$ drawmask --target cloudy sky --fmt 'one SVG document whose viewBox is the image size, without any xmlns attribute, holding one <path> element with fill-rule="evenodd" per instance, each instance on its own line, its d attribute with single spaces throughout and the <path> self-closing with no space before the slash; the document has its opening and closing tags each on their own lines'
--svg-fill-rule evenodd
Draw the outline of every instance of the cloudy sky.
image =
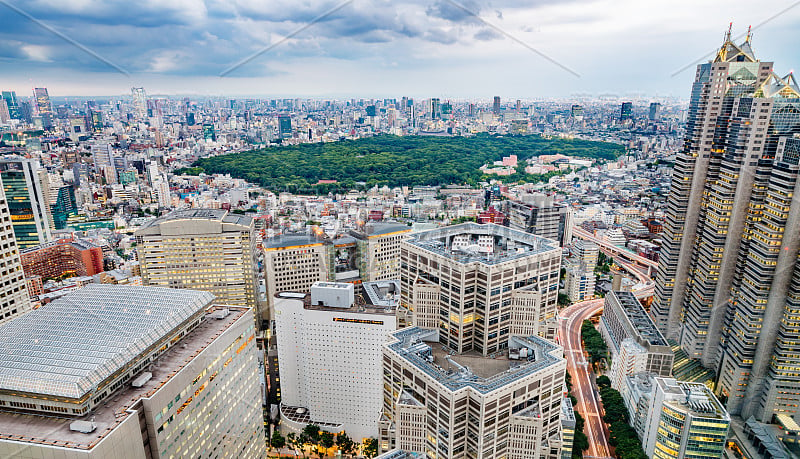
<svg viewBox="0 0 800 459">
<path fill-rule="evenodd" d="M 760 59 L 775 61 L 779 74 L 800 65 L 800 1 L 761 0 L 757 2 L 705 0 L 652 2 L 635 0 L 177 0 L 0 0 L 0 87 L 28 95 L 34 86 L 47 86 L 52 96 L 129 94 L 130 86 L 145 86 L 149 94 L 315 97 L 403 97 L 487 98 L 497 94 L 509 98 L 564 97 L 576 94 L 604 94 L 687 97 L 696 63 L 718 47 L 729 22 L 734 22 L 734 37 L 745 33 L 748 25 L 757 26 L 752 44 Z"/>
</svg>

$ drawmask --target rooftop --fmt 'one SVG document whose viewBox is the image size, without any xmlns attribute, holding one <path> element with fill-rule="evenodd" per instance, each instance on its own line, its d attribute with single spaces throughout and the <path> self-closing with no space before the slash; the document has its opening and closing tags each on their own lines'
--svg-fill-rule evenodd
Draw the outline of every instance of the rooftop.
<svg viewBox="0 0 800 459">
<path fill-rule="evenodd" d="M 347 307 L 338 307 L 316 304 L 312 303 L 311 297 L 311 293 L 291 292 L 279 292 L 274 296 L 277 298 L 297 300 L 303 302 L 303 308 L 309 310 L 328 311 L 334 313 L 349 313 L 370 314 L 395 316 L 395 308 L 390 306 L 377 305 L 369 304 L 362 295 L 355 295 L 355 303 Z"/>
<path fill-rule="evenodd" d="M 438 331 L 411 327 L 396 331 L 391 336 L 396 340 L 385 345 L 391 350 L 450 390 L 455 391 L 466 387 L 470 387 L 482 393 L 488 393 L 541 370 L 564 361 L 561 348 L 550 342 L 536 336 L 509 338 L 509 352 L 520 357 L 512 360 L 506 353 L 499 353 L 492 357 L 484 357 L 473 353 L 451 354 L 450 349 L 442 349 L 442 345 L 437 342 Z M 436 341 L 429 344 L 425 342 Z"/>
<path fill-rule="evenodd" d="M 128 384 L 123 385 L 120 390 L 112 394 L 102 403 L 97 405 L 89 414 L 79 417 L 12 413 L 0 411 L 0 438 L 15 441 L 41 443 L 64 447 L 90 449 L 130 415 L 130 410 L 140 399 L 150 397 L 221 334 L 246 314 L 249 309 L 226 306 L 231 314 L 220 320 L 206 318 L 194 329 L 180 340 L 181 346 L 173 346 L 159 357 L 159 365 L 153 365 L 149 371 L 154 376 L 141 387 L 135 388 Z M 70 430 L 70 423 L 76 420 L 93 420 L 97 427 L 95 431 L 87 434 Z M 191 291 L 181 290 L 183 295 Z"/>
<path fill-rule="evenodd" d="M 215 209 L 185 209 L 183 210 L 176 210 L 167 214 L 144 223 L 140 228 L 141 230 L 162 224 L 168 222 L 180 220 L 189 220 L 194 219 L 218 221 L 221 223 L 235 224 L 249 226 L 252 224 L 252 218 L 248 216 L 229 213 L 227 210 Z"/>
<path fill-rule="evenodd" d="M 543 237 L 493 224 L 464 223 L 459 225 L 450 226 L 412 234 L 406 242 L 436 254 L 450 258 L 460 263 L 480 263 L 491 265 L 505 262 L 553 250 L 561 251 L 557 242 Z M 478 247 L 460 245 L 454 248 L 453 241 L 456 236 L 465 236 L 470 239 L 484 235 L 493 236 L 492 253 L 481 252 Z"/>
<path fill-rule="evenodd" d="M 264 249 L 278 249 L 307 245 L 318 244 L 323 244 L 323 241 L 313 236 L 304 234 L 290 235 L 282 235 L 271 238 L 265 241 L 263 245 Z"/>
<path fill-rule="evenodd" d="M 633 293 L 621 291 L 623 292 L 612 292 L 616 296 L 626 315 L 635 328 L 640 337 L 646 341 L 652 346 L 670 346 L 658 329 L 649 315 Z"/>
<path fill-rule="evenodd" d="M 664 403 L 674 408 L 684 412 L 689 413 L 696 418 L 704 418 L 730 421 L 730 416 L 711 390 L 702 383 L 680 382 L 670 378 L 655 378 L 655 382 L 667 396 Z"/>
<path fill-rule="evenodd" d="M 90 284 L 46 305 L 0 325 L 0 390 L 15 391 L 76 399 L 82 397 L 179 325 L 204 308 L 213 300 L 213 295 L 207 292 L 140 286 Z"/>
</svg>

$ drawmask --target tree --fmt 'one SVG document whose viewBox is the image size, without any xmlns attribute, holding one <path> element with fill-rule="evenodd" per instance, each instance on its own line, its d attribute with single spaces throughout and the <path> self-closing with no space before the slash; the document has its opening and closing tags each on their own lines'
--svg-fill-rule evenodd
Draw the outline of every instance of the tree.
<svg viewBox="0 0 800 459">
<path fill-rule="evenodd" d="M 354 452 L 355 448 L 355 442 L 344 432 L 341 433 L 336 436 L 336 444 L 341 450 L 342 454 L 350 455 Z"/>
<path fill-rule="evenodd" d="M 307 437 L 309 443 L 314 444 L 318 444 L 320 441 L 320 426 L 312 424 L 307 424 L 304 429 L 302 433 Z"/>
<path fill-rule="evenodd" d="M 283 448 L 286 444 L 286 439 L 282 436 L 278 430 L 275 430 L 270 440 L 270 447 L 273 448 L 279 449 Z"/>
<path fill-rule="evenodd" d="M 601 375 L 596 378 L 596 382 L 598 386 L 598 388 L 604 388 L 611 387 L 611 382 L 609 378 L 605 375 Z"/>
<path fill-rule="evenodd" d="M 334 436 L 331 432 L 322 432 L 320 436 L 319 445 L 323 448 L 318 449 L 318 453 L 321 459 L 329 448 L 333 447 L 335 443 Z"/>
<path fill-rule="evenodd" d="M 369 438 L 364 441 L 363 446 L 363 452 L 365 456 L 369 459 L 374 458 L 378 453 L 378 443 L 377 439 L 373 438 Z"/>
<path fill-rule="evenodd" d="M 301 433 L 297 438 L 297 441 L 300 447 L 303 457 L 306 458 L 306 448 L 311 442 L 310 443 L 310 438 L 305 433 Z"/>
<path fill-rule="evenodd" d="M 559 293 L 558 296 L 558 305 L 561 306 L 568 306 L 570 303 L 570 299 L 568 295 L 563 293 Z"/>
<path fill-rule="evenodd" d="M 299 445 L 299 441 L 297 437 L 294 432 L 289 432 L 291 433 L 287 434 L 286 441 L 289 446 L 293 449 L 295 453 L 295 458 L 297 455 L 297 449 Z"/>
</svg>

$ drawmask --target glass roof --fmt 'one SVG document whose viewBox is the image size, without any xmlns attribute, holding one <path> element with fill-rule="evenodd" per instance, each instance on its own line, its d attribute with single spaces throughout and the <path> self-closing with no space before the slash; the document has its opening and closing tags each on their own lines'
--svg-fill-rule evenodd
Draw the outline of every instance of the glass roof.
<svg viewBox="0 0 800 459">
<path fill-rule="evenodd" d="M 0 389 L 71 398 L 78 398 L 95 389 L 98 384 L 129 362 L 188 318 L 211 303 L 215 297 L 207 292 L 152 287 L 90 284 L 53 302 L 0 325 Z"/>
</svg>

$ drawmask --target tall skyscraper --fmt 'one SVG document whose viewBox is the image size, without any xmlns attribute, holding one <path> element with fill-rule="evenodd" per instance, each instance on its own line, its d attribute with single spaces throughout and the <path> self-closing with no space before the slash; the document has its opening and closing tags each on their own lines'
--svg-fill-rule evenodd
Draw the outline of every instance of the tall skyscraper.
<svg viewBox="0 0 800 459">
<path fill-rule="evenodd" d="M 36 113 L 40 115 L 52 113 L 52 107 L 47 88 L 34 88 L 34 97 L 35 101 Z"/>
<path fill-rule="evenodd" d="M 652 121 L 656 121 L 660 119 L 661 104 L 657 102 L 652 102 L 649 107 L 649 120 Z"/>
<path fill-rule="evenodd" d="M 9 113 L 10 117 L 13 119 L 21 119 L 21 115 L 19 110 L 19 106 L 16 95 L 15 91 L 3 91 L 0 94 L 2 98 L 6 103 Z"/>
<path fill-rule="evenodd" d="M 0 326 L 3 344 L 0 348 L 0 457 L 99 458 L 231 457 L 256 459 L 266 457 L 262 402 L 252 309 L 221 305 L 207 292 L 145 287 L 91 284 Z"/>
<path fill-rule="evenodd" d="M 12 217 L 9 211 L 8 201 L 4 191 L 5 186 L 0 186 L 0 237 L 4 242 L 0 247 L 0 257 L 3 261 L 0 271 L 0 323 L 13 318 L 26 312 L 31 309 L 29 296 L 20 256 L 20 251 L 17 245 L 12 222 Z"/>
<path fill-rule="evenodd" d="M 292 129 L 292 125 L 291 116 L 287 114 L 279 114 L 278 117 L 278 122 L 279 132 L 280 138 L 285 139 L 291 138 L 293 133 Z"/>
<path fill-rule="evenodd" d="M 684 149 L 677 154 L 667 206 L 662 249 L 656 283 L 656 299 L 650 311 L 666 337 L 676 339 L 688 354 L 717 372 L 716 392 L 731 413 L 770 422 L 774 413 L 797 414 L 800 403 L 800 363 L 795 358 L 800 332 L 796 284 L 800 285 L 798 258 L 800 215 L 798 165 L 800 154 L 800 90 L 792 74 L 780 78 L 773 70 L 773 63 L 758 61 L 751 48 L 751 34 L 739 45 L 732 42 L 729 30 L 714 60 L 698 66 L 691 97 Z"/>
<path fill-rule="evenodd" d="M 134 111 L 138 119 L 145 119 L 147 116 L 147 98 L 145 90 L 143 87 L 132 87 L 131 90 Z"/>
<path fill-rule="evenodd" d="M 541 193 L 523 194 L 519 200 L 508 201 L 509 226 L 514 229 L 527 232 L 553 240 L 565 245 L 571 240 L 572 216 L 571 210 L 566 204 L 555 201 L 555 196 Z"/>
<path fill-rule="evenodd" d="M 632 119 L 632 102 L 623 102 L 621 105 L 619 120 L 622 121 L 628 120 Z"/>
<path fill-rule="evenodd" d="M 501 110 L 501 100 L 500 96 L 495 96 L 493 100 L 493 112 L 495 115 L 499 115 Z"/>
<path fill-rule="evenodd" d="M 23 158 L 18 156 L 8 156 L 0 159 L 0 175 L 10 214 L 18 247 L 25 248 L 47 242 L 52 239 L 51 226 L 48 216 L 49 212 L 48 200 L 45 196 L 39 174 L 40 166 L 37 160 Z"/>
<path fill-rule="evenodd" d="M 256 285 L 256 264 L 257 252 L 252 218 L 229 213 L 224 210 L 195 209 L 176 211 L 147 223 L 135 233 L 143 283 L 147 285 L 208 291 L 214 294 L 220 303 L 253 308 L 260 328 L 262 320 L 267 320 L 269 315 L 261 308 Z"/>
</svg>

